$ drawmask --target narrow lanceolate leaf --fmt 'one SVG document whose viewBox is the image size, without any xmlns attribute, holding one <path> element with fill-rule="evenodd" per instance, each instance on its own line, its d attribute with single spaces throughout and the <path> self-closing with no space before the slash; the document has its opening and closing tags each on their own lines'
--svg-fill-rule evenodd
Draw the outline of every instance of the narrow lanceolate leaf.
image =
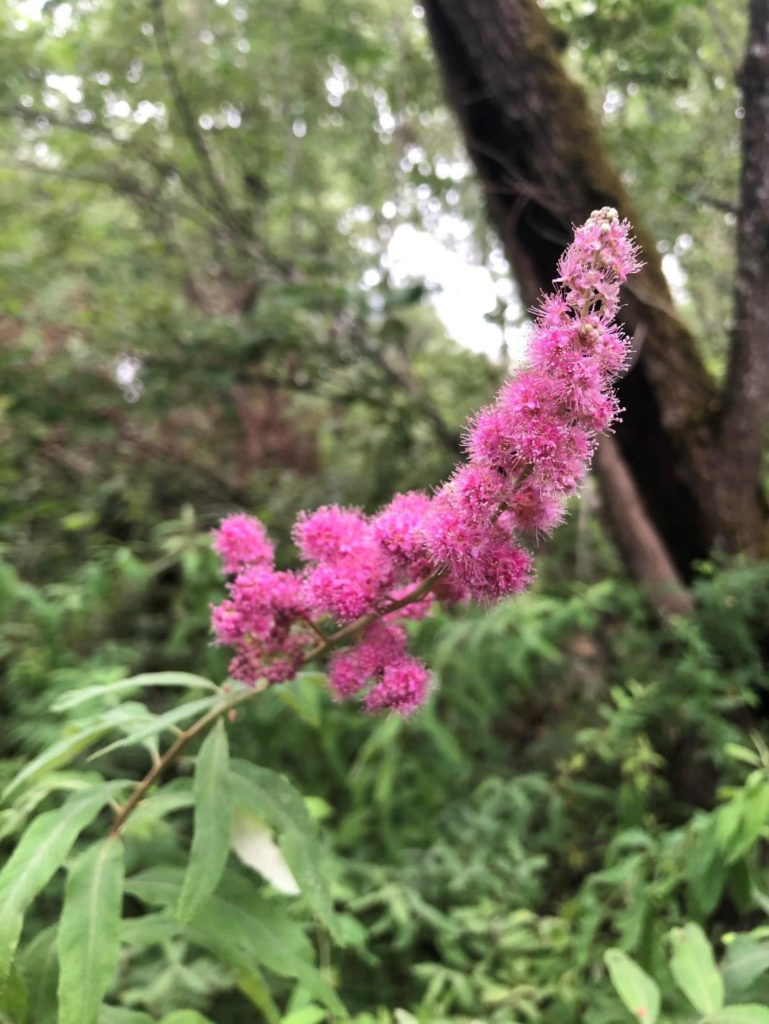
<svg viewBox="0 0 769 1024">
<path fill-rule="evenodd" d="M 126 783 L 103 784 L 73 796 L 59 809 L 47 812 L 34 820 L 29 826 L 0 874 L 0 984 L 8 975 L 22 928 L 24 913 L 33 900 L 47 884 L 63 862 L 80 832 L 92 821 L 107 802 Z"/>
<path fill-rule="evenodd" d="M 277 833 L 280 848 L 295 880 L 311 908 L 340 944 L 342 939 L 333 909 L 326 879 L 321 868 L 321 851 L 314 824 L 308 814 L 301 794 L 277 773 L 236 758 L 233 762 L 233 801 L 237 807 L 266 821 Z"/>
<path fill-rule="evenodd" d="M 224 723 L 220 719 L 202 745 L 196 764 L 194 790 L 194 830 L 191 851 L 177 910 L 179 919 L 184 923 L 190 921 L 198 910 L 215 891 L 224 870 L 231 842 L 232 818 L 228 745 Z"/>
<path fill-rule="evenodd" d="M 671 930 L 671 939 L 673 950 L 670 966 L 676 984 L 699 1013 L 703 1015 L 712 1014 L 722 1007 L 724 999 L 724 985 L 722 976 L 716 965 L 712 949 L 700 925 L 689 923 L 684 927 Z"/>
<path fill-rule="evenodd" d="M 112 981 L 120 951 L 120 931 L 124 870 L 122 841 L 116 837 L 108 837 L 88 848 L 72 865 L 66 887 L 64 904 L 57 940 L 60 969 L 58 990 L 59 1008 L 58 1024 L 96 1024 L 102 1000 Z"/>
<path fill-rule="evenodd" d="M 137 746 L 145 740 L 176 728 L 179 723 L 187 719 L 194 718 L 210 709 L 218 699 L 218 695 L 215 694 L 209 697 L 183 703 L 160 715 L 153 716 L 148 720 L 143 720 L 139 723 L 137 728 L 132 728 L 122 737 L 98 749 L 89 756 L 89 762 L 115 750 L 128 746 Z"/>
<path fill-rule="evenodd" d="M 104 696 L 122 696 L 136 691 L 142 688 L 165 688 L 204 689 L 218 693 L 218 687 L 209 679 L 185 672 L 161 672 L 159 673 L 145 673 L 104 685 L 99 685 L 81 688 L 64 693 L 52 705 L 53 711 L 62 711 L 69 710 L 87 701 Z"/>
<path fill-rule="evenodd" d="M 658 986 L 637 963 L 619 949 L 609 949 L 603 956 L 613 985 L 625 1006 L 641 1024 L 654 1024 L 658 1015 L 660 1006 L 660 992 Z"/>
<path fill-rule="evenodd" d="M 4 789 L 2 795 L 3 800 L 8 801 L 21 789 L 47 773 L 67 764 L 109 731 L 110 726 L 102 722 L 95 722 L 84 728 L 68 734 L 26 765 L 11 781 Z"/>
</svg>

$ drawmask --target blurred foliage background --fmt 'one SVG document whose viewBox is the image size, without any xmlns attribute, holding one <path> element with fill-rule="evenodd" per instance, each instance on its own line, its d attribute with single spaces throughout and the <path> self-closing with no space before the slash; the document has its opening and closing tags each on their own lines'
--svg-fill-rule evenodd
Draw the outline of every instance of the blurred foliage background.
<svg viewBox="0 0 769 1024">
<path fill-rule="evenodd" d="M 463 419 L 491 396 L 520 344 L 522 316 L 438 79 L 420 7 L 375 0 L 127 0 L 9 0 L 0 13 L 0 663 L 0 771 L 5 777 L 72 727 L 50 707 L 62 691 L 172 667 L 224 679 L 227 656 L 209 643 L 208 608 L 223 592 L 206 533 L 224 513 L 243 508 L 265 519 L 290 563 L 288 531 L 297 509 L 331 501 L 375 508 L 397 490 L 436 486 L 457 459 Z M 417 626 L 417 640 L 437 672 L 431 707 L 410 721 L 372 720 L 335 706 L 307 679 L 270 692 L 230 730 L 233 752 L 287 774 L 322 825 L 334 900 L 346 925 L 348 945 L 320 957 L 359 1024 L 480 1021 L 612 1022 L 631 1019 L 609 983 L 601 952 L 618 944 L 655 975 L 671 1003 L 670 1019 L 692 1019 L 672 995 L 665 935 L 686 920 L 699 921 L 730 964 L 740 1002 L 769 999 L 765 836 L 769 774 L 765 719 L 769 624 L 769 566 L 717 559 L 699 566 L 696 614 L 663 626 L 625 575 L 604 532 L 591 487 L 541 560 L 536 589 L 513 604 L 440 615 Z M 603 122 L 607 146 L 656 237 L 682 312 L 705 344 L 709 367 L 722 373 L 730 321 L 740 106 L 736 75 L 744 40 L 744 9 L 728 0 L 548 0 L 543 6 L 563 34 L 564 56 Z M 194 1007 L 221 1024 L 261 1019 L 226 968 L 193 946 L 168 941 L 122 959 L 107 1024 Z M 437 314 L 434 268 L 394 266 L 392 239 L 403 228 L 436 238 L 473 268 L 485 266 L 498 303 L 486 315 L 498 341 L 485 353 L 460 347 Z M 136 866 L 183 854 L 185 827 L 173 819 L 148 824 L 132 838 Z M 307 1024 L 332 1018 L 275 978 L 263 1019 Z M 9 848 L 19 824 L 9 811 L 1 824 Z M 740 974 L 740 948 L 763 968 Z M 39 932 L 54 912 L 44 901 L 34 924 Z"/>
</svg>

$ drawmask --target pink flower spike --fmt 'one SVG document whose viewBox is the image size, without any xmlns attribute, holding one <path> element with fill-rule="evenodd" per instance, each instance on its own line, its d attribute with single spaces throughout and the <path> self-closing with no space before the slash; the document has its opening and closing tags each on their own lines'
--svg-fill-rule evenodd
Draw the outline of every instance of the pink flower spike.
<svg viewBox="0 0 769 1024">
<path fill-rule="evenodd" d="M 525 365 L 500 390 L 493 403 L 471 421 L 466 440 L 467 459 L 432 498 L 417 492 L 399 495 L 372 519 L 359 510 L 328 506 L 298 516 L 293 535 L 305 567 L 292 573 L 273 569 L 273 550 L 262 524 L 246 515 L 229 516 L 214 535 L 214 546 L 234 579 L 228 586 L 230 597 L 212 610 L 212 626 L 219 642 L 235 647 L 230 673 L 252 686 L 260 678 L 274 684 L 292 678 L 306 661 L 343 639 L 350 645 L 329 658 L 329 684 L 336 698 L 362 697 L 367 708 L 409 714 L 426 701 L 430 684 L 426 666 L 408 655 L 403 621 L 427 616 L 436 600 L 455 603 L 468 597 L 489 603 L 524 590 L 533 576 L 532 557 L 521 541 L 551 531 L 561 519 L 566 499 L 576 491 L 587 471 L 601 432 L 610 429 L 620 410 L 611 384 L 628 362 L 628 341 L 614 321 L 622 283 L 641 265 L 627 225 L 612 209 L 602 208 L 588 218 L 559 262 L 555 293 L 541 300 Z M 335 635 L 326 625 L 330 617 L 343 627 Z"/>
</svg>

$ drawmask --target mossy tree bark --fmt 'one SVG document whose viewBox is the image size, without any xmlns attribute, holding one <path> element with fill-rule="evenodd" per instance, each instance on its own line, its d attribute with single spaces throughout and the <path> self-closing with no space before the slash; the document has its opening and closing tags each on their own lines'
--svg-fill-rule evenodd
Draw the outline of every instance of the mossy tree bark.
<svg viewBox="0 0 769 1024">
<path fill-rule="evenodd" d="M 628 472 L 619 489 L 607 477 L 618 468 L 617 458 L 598 459 L 599 477 L 618 541 L 633 572 L 652 586 L 690 577 L 693 560 L 707 556 L 715 547 L 758 554 L 767 544 L 767 509 L 760 485 L 764 417 L 769 401 L 769 232 L 769 123 L 769 59 L 766 46 L 769 0 L 752 0 L 752 26 L 745 71 L 745 165 L 739 235 L 737 313 L 731 369 L 722 394 L 706 371 L 691 333 L 676 315 L 657 251 L 608 157 L 582 91 L 567 75 L 559 56 L 559 39 L 534 0 L 425 0 L 428 24 L 452 104 L 485 191 L 490 218 L 499 233 L 526 303 L 533 305 L 554 276 L 558 258 L 568 241 L 572 224 L 581 223 L 594 208 L 610 204 L 631 221 L 647 265 L 626 290 L 622 317 L 636 349 L 635 363 L 620 384 L 620 397 L 627 410 L 616 434 L 616 454 Z M 627 529 L 623 507 L 614 498 L 634 485 L 648 520 L 643 536 Z M 653 549 L 644 550 L 645 539 L 657 534 Z"/>
</svg>

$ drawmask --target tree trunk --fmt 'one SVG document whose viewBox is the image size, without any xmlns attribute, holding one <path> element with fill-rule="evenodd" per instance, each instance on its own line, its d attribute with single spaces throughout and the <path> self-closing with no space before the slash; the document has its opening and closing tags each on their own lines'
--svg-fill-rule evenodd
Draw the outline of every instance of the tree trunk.
<svg viewBox="0 0 769 1024">
<path fill-rule="evenodd" d="M 739 548 L 768 553 L 765 534 L 761 551 L 762 527 L 766 520 L 766 504 L 760 487 L 763 465 L 763 444 L 769 411 L 769 0 L 751 0 L 748 45 L 741 75 L 743 97 L 741 194 L 737 234 L 737 265 L 735 287 L 735 317 L 726 383 L 718 426 L 719 473 L 717 480 L 719 505 Z"/>
<path fill-rule="evenodd" d="M 735 402 L 721 404 L 716 386 L 704 368 L 689 330 L 676 316 L 658 253 L 602 147 L 599 131 L 581 89 L 567 77 L 561 62 L 555 33 L 534 0 L 425 0 L 428 24 L 443 73 L 449 99 L 456 112 L 487 197 L 488 210 L 518 280 L 523 300 L 532 306 L 554 278 L 557 261 L 570 236 L 571 226 L 583 222 L 594 208 L 610 204 L 631 221 L 647 265 L 626 290 L 622 318 L 636 350 L 635 363 L 620 384 L 620 396 L 626 411 L 616 433 L 618 465 L 628 471 L 642 501 L 637 511 L 648 516 L 647 529 L 638 534 L 617 520 L 614 531 L 629 567 L 650 585 L 659 586 L 660 551 L 670 561 L 664 575 L 690 577 L 693 560 L 705 557 L 716 545 L 731 550 L 757 550 L 766 539 L 766 509 L 759 489 L 761 441 L 756 412 L 767 407 L 769 388 L 766 346 L 760 342 L 769 314 L 751 300 L 767 267 L 767 186 L 762 192 L 753 177 L 742 189 L 763 194 L 760 210 L 744 228 L 740 263 L 753 268 L 743 295 L 752 313 L 738 314 L 739 354 L 731 377 Z M 746 76 L 757 93 L 768 88 L 765 51 L 746 65 Z M 757 168 L 769 136 L 756 115 L 745 117 L 745 132 L 754 142 Z M 608 475 L 618 470 L 617 458 L 597 460 L 603 494 L 620 493 Z M 720 441 L 728 436 L 733 453 L 728 486 L 723 486 Z M 755 386 L 757 410 L 747 415 L 738 400 L 750 380 Z M 752 0 L 758 22 L 764 16 L 769 0 Z M 622 507 L 608 500 L 609 515 L 622 518 Z M 752 236 L 761 217 L 764 228 L 760 243 Z M 763 276 L 763 303 L 769 302 L 769 289 Z M 658 542 L 650 548 L 644 543 L 656 534 Z"/>
</svg>

